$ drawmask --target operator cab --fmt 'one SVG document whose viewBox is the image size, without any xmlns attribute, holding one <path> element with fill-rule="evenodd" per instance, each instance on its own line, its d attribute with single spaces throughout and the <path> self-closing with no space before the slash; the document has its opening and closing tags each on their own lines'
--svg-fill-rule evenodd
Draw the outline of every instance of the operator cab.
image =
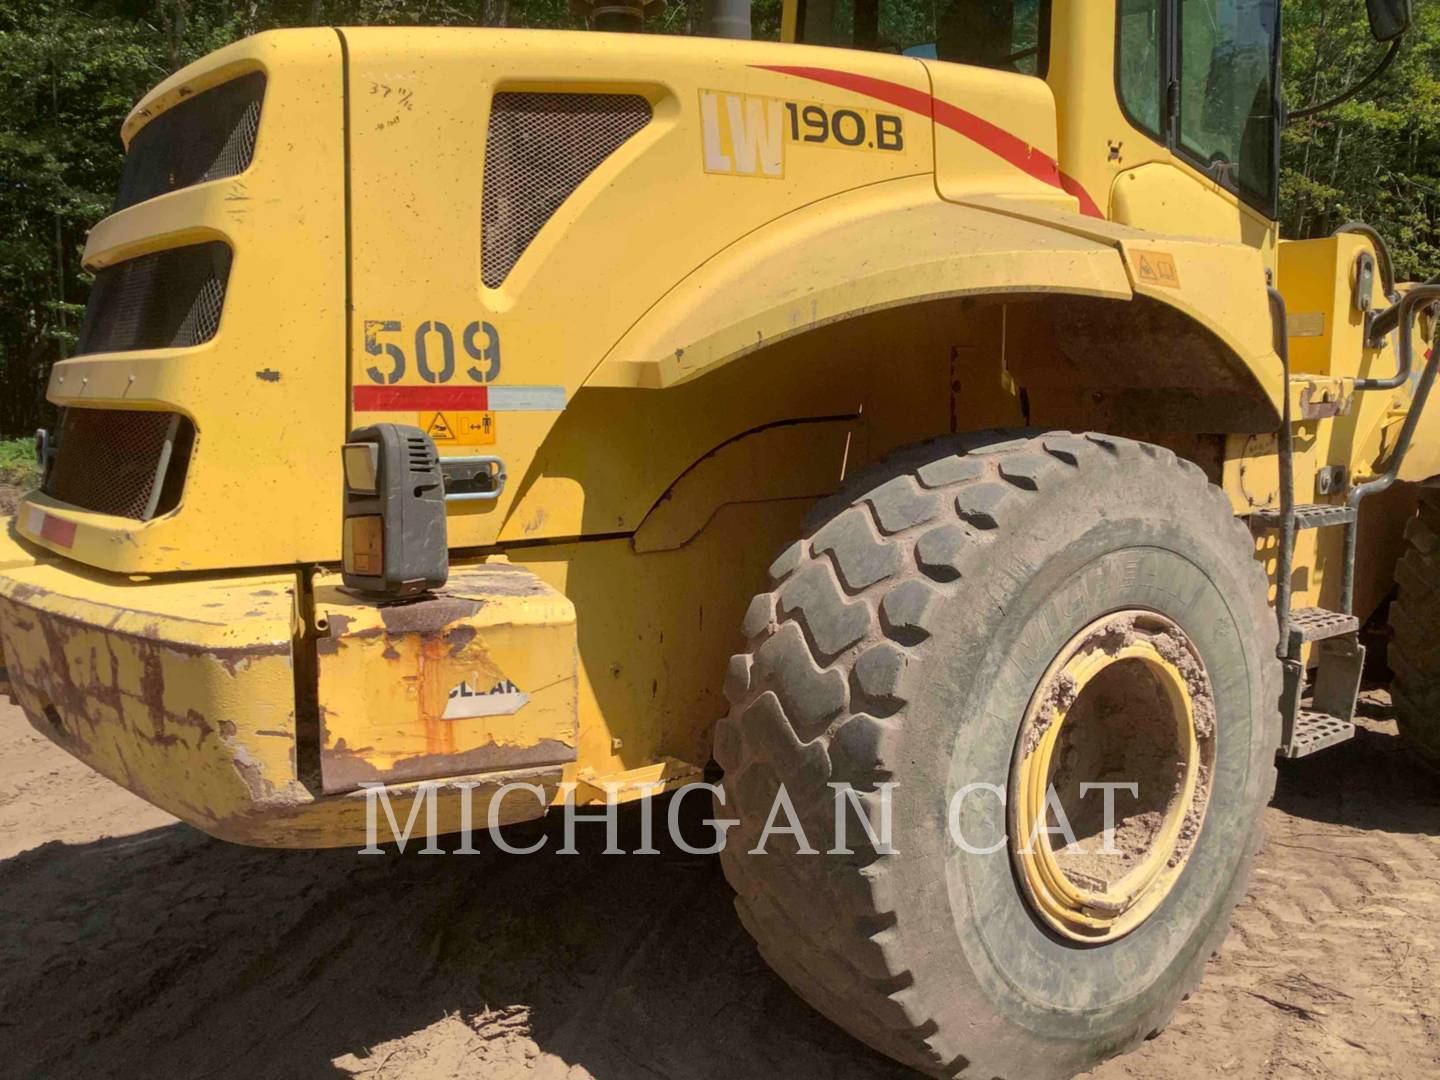
<svg viewBox="0 0 1440 1080">
<path fill-rule="evenodd" d="M 1277 211 L 1280 116 L 1279 78 L 1280 0 L 1027 0 L 960 0 L 933 6 L 890 0 L 788 0 L 782 37 L 792 41 L 904 54 L 928 63 L 960 63 L 1036 77 L 1049 83 L 1056 101 L 1061 170 L 1079 179 L 1105 216 L 1122 223 L 1167 232 L 1195 232 L 1271 248 Z M 1191 181 L 1175 184 L 1177 169 Z"/>
<path fill-rule="evenodd" d="M 1044 75 L 1048 59 L 1050 20 L 1050 0 L 956 0 L 947 6 L 918 8 L 893 0 L 800 0 L 797 11 L 797 41 L 900 53 L 923 59 L 937 59 L 1033 75 Z"/>
</svg>

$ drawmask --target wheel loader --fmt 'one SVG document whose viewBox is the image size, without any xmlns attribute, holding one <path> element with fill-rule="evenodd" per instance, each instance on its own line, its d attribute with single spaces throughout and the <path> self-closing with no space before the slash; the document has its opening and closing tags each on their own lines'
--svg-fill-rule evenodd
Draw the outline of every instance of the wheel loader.
<svg viewBox="0 0 1440 1080">
<path fill-rule="evenodd" d="M 588 9 L 592 31 L 330 27 L 265 33 L 224 48 L 161 82 L 124 121 L 125 168 L 113 211 L 90 231 L 83 262 L 95 280 L 74 356 L 54 365 L 47 392 L 63 418 L 38 440 L 44 479 L 12 518 L 0 566 L 0 632 L 11 694 L 38 730 L 101 773 L 210 835 L 253 846 L 361 846 L 373 801 L 430 798 L 438 832 L 532 819 L 552 808 L 652 799 L 724 770 L 714 812 L 735 822 L 721 856 L 741 919 L 769 963 L 805 1001 L 871 1046 L 932 1076 L 1065 1077 L 1133 1047 L 1163 1026 L 1223 937 L 1245 884 L 1280 760 L 1323 751 L 1351 737 L 1369 630 L 1387 621 L 1395 706 L 1417 760 L 1440 762 L 1434 599 L 1440 575 L 1440 442 L 1430 310 L 1440 286 L 1397 282 L 1384 238 L 1361 222 L 1319 239 L 1284 240 L 1276 223 L 1281 94 L 1278 0 L 964 0 L 925 11 L 890 0 L 785 0 L 780 42 L 747 41 L 744 8 L 721 0 L 711 38 L 635 33 L 646 12 L 627 2 Z M 1392 56 L 1411 17 L 1408 3 L 1370 0 L 1370 27 Z M 836 790 L 857 818 L 889 818 L 889 837 L 843 828 Z"/>
</svg>

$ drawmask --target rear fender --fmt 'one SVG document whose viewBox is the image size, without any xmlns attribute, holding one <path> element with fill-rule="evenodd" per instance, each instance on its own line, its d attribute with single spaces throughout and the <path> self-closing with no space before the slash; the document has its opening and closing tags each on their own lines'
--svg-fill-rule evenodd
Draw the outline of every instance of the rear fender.
<svg viewBox="0 0 1440 1080">
<path fill-rule="evenodd" d="M 856 190 L 807 206 L 746 237 L 709 260 L 665 296 L 619 341 L 588 379 L 587 386 L 665 388 L 682 384 L 792 336 L 872 312 L 958 296 L 991 296 L 1035 305 L 1054 347 L 1006 359 L 1022 386 L 1046 387 L 1058 422 L 1082 422 L 1096 389 L 1109 391 L 1125 413 L 1143 412 L 1152 427 L 1189 430 L 1202 410 L 1218 430 L 1270 430 L 1278 420 L 1282 378 L 1270 331 L 1264 272 L 1258 251 L 1238 244 L 1155 236 L 1014 197 L 973 197 L 964 203 L 939 202 L 928 178 L 909 178 Z M 1116 366 L 1116 353 L 1129 353 L 1130 362 Z"/>
<path fill-rule="evenodd" d="M 977 208 L 939 202 L 931 177 L 914 177 L 844 193 L 793 212 L 719 252 L 663 297 L 615 346 L 588 379 L 586 386 L 665 388 L 693 379 L 792 335 L 885 308 L 962 295 L 1039 292 L 1127 299 L 1133 294 L 1122 258 L 1111 245 Z"/>
</svg>

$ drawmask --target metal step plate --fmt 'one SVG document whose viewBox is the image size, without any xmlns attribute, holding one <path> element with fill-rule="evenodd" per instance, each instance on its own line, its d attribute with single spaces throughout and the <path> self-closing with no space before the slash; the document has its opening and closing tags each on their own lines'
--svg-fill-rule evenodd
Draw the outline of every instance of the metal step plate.
<svg viewBox="0 0 1440 1080">
<path fill-rule="evenodd" d="M 1313 529 L 1348 524 L 1356 520 L 1357 512 L 1348 506 L 1323 504 L 1303 504 L 1295 506 L 1297 529 Z M 1278 529 L 1280 525 L 1280 512 L 1276 510 L 1259 510 L 1249 516 L 1249 521 L 1253 527 L 1262 527 L 1268 529 Z"/>
<path fill-rule="evenodd" d="M 1309 709 L 1300 709 L 1291 743 L 1281 749 L 1282 756 L 1293 759 L 1307 756 L 1329 747 L 1348 740 L 1355 735 L 1355 725 L 1348 721 Z"/>
<path fill-rule="evenodd" d="M 1356 616 L 1320 608 L 1299 608 L 1291 611 L 1289 627 L 1292 644 L 1330 639 L 1359 631 L 1360 622 Z"/>
</svg>

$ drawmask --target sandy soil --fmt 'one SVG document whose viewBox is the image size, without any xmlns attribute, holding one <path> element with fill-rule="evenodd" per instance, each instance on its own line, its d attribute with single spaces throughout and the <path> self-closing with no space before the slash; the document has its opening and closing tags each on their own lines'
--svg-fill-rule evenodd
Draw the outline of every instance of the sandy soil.
<svg viewBox="0 0 1440 1080">
<path fill-rule="evenodd" d="M 909 1075 L 818 1018 L 770 974 L 737 924 L 717 861 L 670 852 L 651 857 L 604 857 L 602 829 L 581 830 L 581 855 L 518 858 L 487 852 L 470 858 L 255 851 L 207 839 L 94 775 L 31 731 L 15 709 L 0 706 L 0 1068 L 3 1075 L 277 1076 L 631 1078 L 889 1078 Z M 1106 1064 L 1093 1077 L 1434 1077 L 1440 1070 L 1440 786 L 1405 758 L 1381 698 L 1356 742 L 1284 768 L 1265 850 L 1233 934 L 1169 1029 L 1129 1057 Z"/>
<path fill-rule="evenodd" d="M 20 501 L 28 489 L 0 482 L 0 516 L 14 515 Z"/>
</svg>

